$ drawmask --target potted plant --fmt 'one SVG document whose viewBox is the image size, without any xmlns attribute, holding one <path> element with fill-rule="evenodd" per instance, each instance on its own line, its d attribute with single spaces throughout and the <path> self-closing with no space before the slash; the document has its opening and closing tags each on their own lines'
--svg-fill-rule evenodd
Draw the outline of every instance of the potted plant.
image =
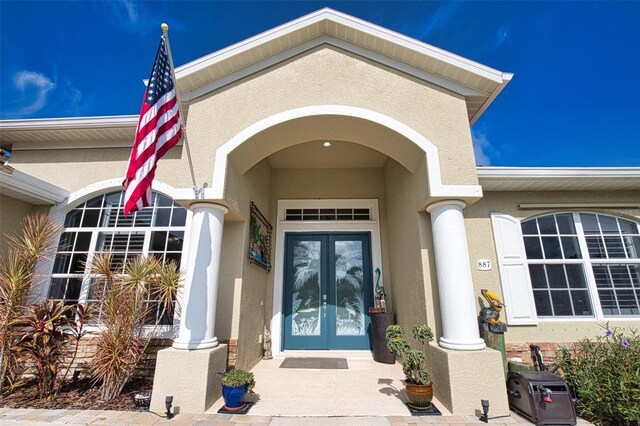
<svg viewBox="0 0 640 426">
<path fill-rule="evenodd" d="M 433 396 L 432 382 L 429 377 L 429 374 L 426 368 L 426 357 L 425 353 L 426 347 L 426 343 L 433 340 L 433 332 L 427 324 L 415 325 L 412 330 L 414 338 L 422 345 L 422 350 L 418 350 L 412 349 L 404 334 L 404 328 L 400 325 L 390 325 L 386 330 L 387 348 L 394 353 L 403 366 L 403 371 L 405 375 L 405 389 L 410 406 L 419 409 L 425 409 L 430 407 Z"/>
<path fill-rule="evenodd" d="M 244 407 L 244 398 L 247 392 L 252 392 L 255 385 L 255 381 L 253 373 L 240 369 L 232 369 L 225 372 L 222 376 L 222 392 L 225 403 L 225 409 L 232 411 L 237 411 Z"/>
</svg>

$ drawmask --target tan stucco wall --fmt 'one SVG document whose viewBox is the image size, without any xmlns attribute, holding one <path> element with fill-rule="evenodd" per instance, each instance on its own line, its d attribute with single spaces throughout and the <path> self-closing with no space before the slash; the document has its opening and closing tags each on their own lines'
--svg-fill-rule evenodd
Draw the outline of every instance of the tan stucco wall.
<svg viewBox="0 0 640 426">
<path fill-rule="evenodd" d="M 637 202 L 640 198 L 640 193 L 636 191 L 611 191 L 607 192 L 591 191 L 572 192 L 568 191 L 542 191 L 540 192 L 487 192 L 480 201 L 464 209 L 465 222 L 468 239 L 471 264 L 478 312 L 481 298 L 480 289 L 486 288 L 501 296 L 500 277 L 490 216 L 491 211 L 509 214 L 521 220 L 527 218 L 556 211 L 569 211 L 557 209 L 519 210 L 518 203 L 610 203 Z M 592 337 L 603 330 L 599 327 L 605 321 L 573 320 L 541 320 L 537 326 L 511 326 L 505 335 L 507 343 L 546 342 L 567 342 L 576 341 L 584 337 Z M 593 212 L 617 215 L 640 221 L 640 210 L 624 209 L 598 209 Z M 611 320 L 610 326 L 633 327 L 640 328 L 640 320 Z M 478 271 L 475 262 L 482 258 L 491 259 L 494 268 L 490 271 Z M 587 209 L 579 209 L 579 211 L 590 211 Z"/>
<path fill-rule="evenodd" d="M 11 235 L 15 234 L 21 230 L 21 222 L 25 216 L 32 212 L 48 210 L 48 207 L 32 205 L 23 201 L 5 196 L 0 196 L 0 251 L 5 252 L 9 249 L 5 235 Z"/>
<path fill-rule="evenodd" d="M 342 51 L 326 47 L 305 54 L 191 102 L 188 121 L 189 136 L 198 180 L 208 181 L 212 177 L 215 149 L 252 124 L 278 113 L 306 106 L 339 104 L 369 109 L 401 121 L 421 133 L 439 148 L 443 172 L 443 182 L 447 184 L 477 184 L 473 152 L 465 103 L 462 97 Z"/>
<path fill-rule="evenodd" d="M 229 184 L 228 200 L 231 210 L 225 221 L 221 268 L 216 319 L 216 335 L 221 339 L 237 339 L 237 355 L 236 366 L 247 369 L 255 365 L 262 355 L 262 347 L 259 341 L 264 325 L 264 311 L 268 274 L 266 270 L 249 263 L 247 259 L 249 235 L 249 208 L 252 200 L 269 220 L 271 169 L 266 159 L 243 175 L 239 174 L 232 165 L 228 168 Z"/>
<path fill-rule="evenodd" d="M 419 167 L 415 174 L 409 173 L 396 162 L 388 159 L 385 165 L 385 191 L 387 195 L 387 203 L 389 250 L 389 261 L 391 272 L 391 287 L 397 322 L 404 325 L 408 329 L 418 323 L 428 323 L 439 337 L 441 330 L 436 276 L 431 235 L 430 217 L 421 207 L 423 200 L 422 195 L 427 183 L 425 166 Z"/>
</svg>

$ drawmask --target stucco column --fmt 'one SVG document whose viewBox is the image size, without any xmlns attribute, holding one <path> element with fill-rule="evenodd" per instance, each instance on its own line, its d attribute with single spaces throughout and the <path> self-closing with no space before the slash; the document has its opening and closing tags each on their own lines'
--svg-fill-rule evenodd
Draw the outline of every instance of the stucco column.
<svg viewBox="0 0 640 426">
<path fill-rule="evenodd" d="M 437 273 L 443 334 L 439 341 L 440 346 L 448 349 L 461 350 L 480 350 L 486 347 L 479 335 L 473 285 L 468 251 L 468 247 L 462 210 L 467 205 L 463 202 L 456 200 L 447 200 L 428 205 L 427 210 L 431 216 L 432 229 Z"/>
<path fill-rule="evenodd" d="M 229 210 L 225 207 L 217 203 L 199 201 L 189 206 L 193 213 L 188 248 L 179 333 L 178 339 L 174 340 L 173 347 L 177 349 L 201 349 L 212 348 L 218 346 L 218 341 L 214 333 L 223 230 L 224 216 Z"/>
</svg>

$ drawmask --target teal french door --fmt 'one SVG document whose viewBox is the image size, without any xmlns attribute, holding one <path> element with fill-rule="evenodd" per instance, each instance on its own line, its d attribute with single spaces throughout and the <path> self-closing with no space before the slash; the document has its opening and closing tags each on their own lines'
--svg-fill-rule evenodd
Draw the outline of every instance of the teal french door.
<svg viewBox="0 0 640 426">
<path fill-rule="evenodd" d="M 370 238 L 369 233 L 288 233 L 286 237 L 284 301 L 284 330 L 283 349 L 370 349 L 370 320 L 367 309 L 373 304 L 373 295 Z"/>
</svg>

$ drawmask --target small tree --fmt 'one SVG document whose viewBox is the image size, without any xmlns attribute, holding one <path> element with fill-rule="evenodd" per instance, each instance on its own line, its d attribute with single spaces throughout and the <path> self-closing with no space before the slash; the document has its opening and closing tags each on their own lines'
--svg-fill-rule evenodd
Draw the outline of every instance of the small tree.
<svg viewBox="0 0 640 426">
<path fill-rule="evenodd" d="M 101 381 L 101 394 L 103 399 L 110 400 L 116 398 L 133 375 L 141 359 L 150 340 L 149 334 L 145 337 L 145 327 L 155 315 L 154 310 L 159 306 L 160 314 L 152 325 L 159 326 L 159 321 L 166 315 L 171 315 L 182 276 L 175 261 L 163 264 L 154 257 L 136 257 L 121 265 L 114 265 L 112 253 L 104 253 L 95 256 L 91 263 L 91 270 L 95 277 L 91 285 L 101 302 L 97 308 L 103 327 L 99 333 L 96 353 L 92 360 L 92 370 L 96 381 Z"/>
<path fill-rule="evenodd" d="M 434 337 L 432 331 L 428 325 L 424 324 L 414 326 L 412 330 L 414 338 L 421 344 L 423 350 L 416 350 L 412 349 L 404 334 L 404 328 L 400 325 L 390 325 L 386 330 L 387 348 L 398 357 L 403 366 L 403 370 L 407 383 L 418 385 L 426 385 L 430 383 L 429 376 L 426 366 L 426 343 L 432 341 Z"/>
<path fill-rule="evenodd" d="M 36 267 L 38 260 L 52 255 L 54 244 L 60 234 L 60 227 L 56 224 L 45 213 L 37 213 L 26 216 L 21 223 L 22 229 L 21 233 L 5 237 L 10 245 L 7 253 L 0 252 L 0 393 L 7 383 L 11 386 L 15 385 L 21 371 L 20 361 L 10 349 L 14 347 L 19 337 L 15 335 L 11 324 L 23 314 L 34 282 L 37 278 Z"/>
</svg>

